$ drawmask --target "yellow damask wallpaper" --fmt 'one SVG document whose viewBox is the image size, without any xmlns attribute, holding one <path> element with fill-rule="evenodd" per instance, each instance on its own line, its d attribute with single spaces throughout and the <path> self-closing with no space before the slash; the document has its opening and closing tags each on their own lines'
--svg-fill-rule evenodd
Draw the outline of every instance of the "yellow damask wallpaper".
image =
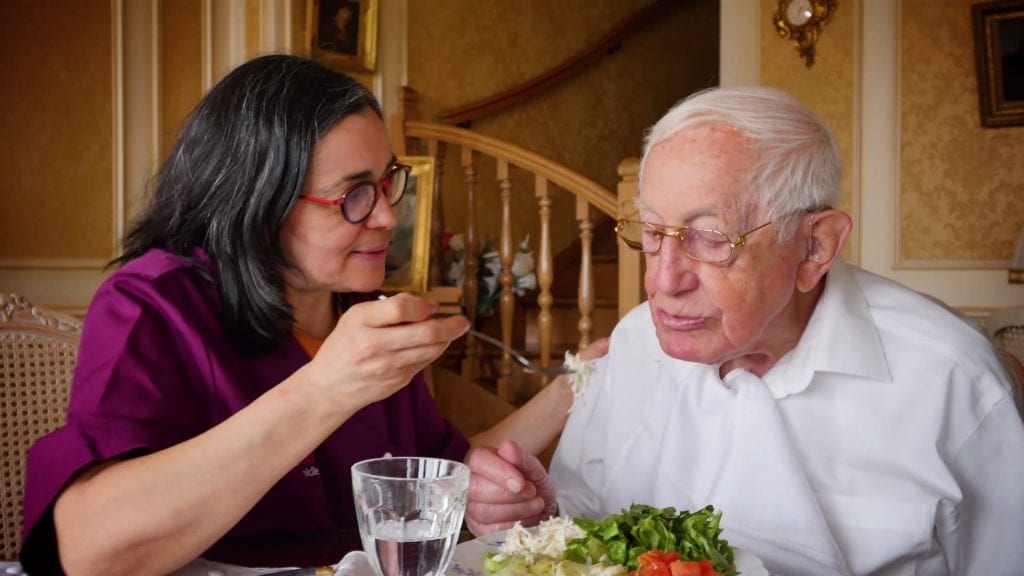
<svg viewBox="0 0 1024 576">
<path fill-rule="evenodd" d="M 614 191 L 618 178 L 615 168 L 623 158 L 639 155 L 644 130 L 676 101 L 698 89 L 717 84 L 718 3 L 708 0 L 686 2 L 675 14 L 627 39 L 621 48 L 557 88 L 495 116 L 474 122 L 472 129 L 527 147 L 582 173 Z M 427 120 L 442 111 L 486 97 L 533 78 L 588 46 L 650 0 L 524 0 L 516 3 L 461 0 L 435 0 L 408 4 L 408 83 L 419 93 L 419 106 Z M 495 239 L 500 226 L 499 198 L 493 166 L 482 166 L 477 220 Z M 532 180 L 514 179 L 516 237 L 536 227 L 537 219 Z M 552 243 L 556 251 L 577 236 L 572 201 L 564 192 L 555 195 L 553 222 L 569 224 L 554 226 Z M 465 197 L 445 194 L 444 213 L 448 229 L 457 231 L 465 228 Z M 446 163 L 445 191 L 453 191 L 463 177 L 458 156 L 450 155 Z M 537 249 L 536 235 L 531 247 Z"/>
<path fill-rule="evenodd" d="M 161 108 L 161 126 L 159 158 L 161 162 L 168 156 L 186 117 L 202 96 L 202 57 L 201 53 L 202 39 L 201 0 L 162 0 L 160 4 Z"/>
<path fill-rule="evenodd" d="M 900 107 L 898 266 L 1002 267 L 1011 256 L 1018 232 L 1024 223 L 1024 164 L 1019 160 L 1024 152 L 1024 128 L 985 129 L 980 126 L 978 107 L 970 6 L 977 0 L 901 0 L 899 33 Z M 858 224 L 854 234 L 865 233 L 871 228 L 870 215 L 860 213 L 854 177 L 859 168 L 853 165 L 857 145 L 856 75 L 871 75 L 872 70 L 857 71 L 858 25 L 862 3 L 858 0 L 841 1 L 834 16 L 818 41 L 818 62 L 808 71 L 788 42 L 781 39 L 771 26 L 771 17 L 778 4 L 776 0 L 761 0 L 762 23 L 761 80 L 764 85 L 778 86 L 796 95 L 832 125 L 844 157 L 843 201 L 840 207 L 851 210 Z"/>
<path fill-rule="evenodd" d="M 111 123 L 111 4 L 107 2 L 8 0 L 0 3 L 0 50 L 5 62 L 0 68 L 0 97 L 0 261 L 54 258 L 89 261 L 109 259 L 113 254 L 113 151 Z"/>
<path fill-rule="evenodd" d="M 1001 265 L 1012 256 L 1017 235 L 1024 221 L 1024 127 L 982 128 L 980 122 L 973 46 L 971 6 L 977 0 L 903 0 L 901 19 L 901 69 L 900 258 L 904 261 L 954 261 L 962 265 Z"/>
</svg>

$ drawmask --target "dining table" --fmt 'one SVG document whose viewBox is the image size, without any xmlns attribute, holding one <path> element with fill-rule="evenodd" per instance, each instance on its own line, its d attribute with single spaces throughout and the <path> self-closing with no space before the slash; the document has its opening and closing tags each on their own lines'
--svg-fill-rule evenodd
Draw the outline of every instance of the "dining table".
<svg viewBox="0 0 1024 576">
<path fill-rule="evenodd" d="M 200 558 L 174 573 L 174 576 L 264 576 L 296 568 L 335 567 L 350 553 L 363 550 L 358 529 L 337 529 L 328 533 L 295 537 L 280 537 L 252 538 L 219 543 L 210 549 Z M 16 561 L 0 561 L 0 576 L 29 576 Z M 459 543 L 472 540 L 476 537 L 466 529 L 459 534 Z"/>
<path fill-rule="evenodd" d="M 286 537 L 276 536 L 223 541 L 215 545 L 202 556 L 206 559 L 230 564 L 243 564 L 251 566 L 280 567 L 312 565 L 317 566 L 334 564 L 349 552 L 363 549 L 358 529 L 352 528 L 337 530 L 320 534 Z"/>
</svg>

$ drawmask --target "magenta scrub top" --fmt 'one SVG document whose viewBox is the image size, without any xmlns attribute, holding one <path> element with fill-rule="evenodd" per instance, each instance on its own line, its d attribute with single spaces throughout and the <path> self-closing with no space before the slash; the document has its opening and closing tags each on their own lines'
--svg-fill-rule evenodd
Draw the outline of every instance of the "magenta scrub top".
<svg viewBox="0 0 1024 576">
<path fill-rule="evenodd" d="M 310 360 L 293 337 L 270 354 L 255 357 L 242 354 L 225 341 L 220 321 L 220 299 L 217 285 L 207 277 L 216 274 L 214 263 L 200 250 L 193 257 L 209 272 L 205 277 L 186 258 L 155 248 L 115 272 L 98 290 L 86 315 L 73 379 L 67 424 L 34 443 L 27 456 L 22 563 L 29 574 L 59 573 L 52 510 L 57 495 L 76 473 L 92 463 L 116 457 L 133 457 L 167 448 L 203 433 L 233 415 Z M 218 544 L 226 544 L 269 536 L 298 537 L 356 527 L 351 490 L 350 466 L 357 461 L 387 454 L 436 456 L 462 461 L 469 444 L 456 428 L 440 416 L 421 373 L 408 385 L 385 400 L 367 406 L 350 418 L 301 463 L 285 475 Z M 374 298 L 376 294 L 345 294 L 345 305 Z"/>
</svg>

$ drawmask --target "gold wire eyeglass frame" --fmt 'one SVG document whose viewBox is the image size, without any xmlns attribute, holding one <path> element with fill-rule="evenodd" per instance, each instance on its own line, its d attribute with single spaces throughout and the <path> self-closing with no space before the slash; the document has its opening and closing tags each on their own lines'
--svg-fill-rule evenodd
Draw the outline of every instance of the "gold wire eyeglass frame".
<svg viewBox="0 0 1024 576">
<path fill-rule="evenodd" d="M 616 224 L 615 230 L 622 242 L 629 248 L 648 254 L 655 254 L 659 252 L 665 237 L 671 237 L 679 240 L 684 253 L 690 258 L 699 262 L 712 263 L 720 263 L 728 261 L 733 257 L 735 249 L 745 245 L 748 237 L 755 232 L 772 224 L 772 220 L 737 235 L 735 240 L 730 239 L 726 234 L 717 230 L 696 228 L 685 226 L 676 227 L 666 226 L 630 219 L 619 219 Z M 716 259 L 700 258 L 690 253 L 686 248 L 683 242 L 683 234 L 687 231 L 711 234 L 722 239 L 720 244 L 728 246 L 729 251 L 722 259 Z M 657 247 L 652 251 L 645 251 L 642 243 L 624 235 L 625 229 L 628 224 L 633 224 L 648 228 L 659 236 Z"/>
</svg>

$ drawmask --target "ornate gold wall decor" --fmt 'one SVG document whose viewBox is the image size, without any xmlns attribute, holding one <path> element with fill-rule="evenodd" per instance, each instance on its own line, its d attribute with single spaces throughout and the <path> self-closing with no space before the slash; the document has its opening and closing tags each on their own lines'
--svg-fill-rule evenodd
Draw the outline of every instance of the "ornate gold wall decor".
<svg viewBox="0 0 1024 576">
<path fill-rule="evenodd" d="M 793 40 L 794 47 L 804 59 L 808 68 L 814 64 L 816 53 L 816 44 L 818 36 L 824 27 L 829 21 L 837 6 L 837 0 L 779 0 L 778 6 L 773 18 L 774 27 L 781 37 Z"/>
</svg>

